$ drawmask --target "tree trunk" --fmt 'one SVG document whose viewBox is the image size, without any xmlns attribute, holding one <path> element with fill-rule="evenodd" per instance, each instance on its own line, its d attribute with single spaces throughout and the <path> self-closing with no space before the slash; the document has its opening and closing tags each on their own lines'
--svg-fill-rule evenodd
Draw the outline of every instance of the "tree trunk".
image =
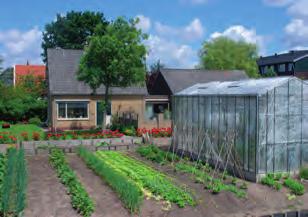
<svg viewBox="0 0 308 217">
<path fill-rule="evenodd" d="M 108 106 L 109 98 L 108 99 L 109 93 L 109 86 L 106 85 L 105 88 L 104 104 L 103 115 L 103 121 L 102 125 L 103 123 L 102 129 L 106 129 L 107 121 L 106 119 Z"/>
</svg>

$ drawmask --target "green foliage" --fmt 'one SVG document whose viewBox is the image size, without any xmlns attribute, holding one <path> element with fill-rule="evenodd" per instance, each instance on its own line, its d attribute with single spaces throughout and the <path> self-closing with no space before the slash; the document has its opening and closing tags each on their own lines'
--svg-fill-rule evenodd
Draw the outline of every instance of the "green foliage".
<svg viewBox="0 0 308 217">
<path fill-rule="evenodd" d="M 1 191 L 2 198 L 1 199 L 1 211 L 4 216 L 9 215 L 16 216 L 23 211 L 25 207 L 26 197 L 27 177 L 26 164 L 24 156 L 24 149 L 17 150 L 14 148 L 8 150 L 7 157 L 7 161 L 5 169 Z"/>
<path fill-rule="evenodd" d="M 30 123 L 28 124 L 32 124 L 35 125 L 40 126 L 42 122 L 41 121 L 39 117 L 33 117 L 35 118 L 30 118 L 28 122 Z"/>
<path fill-rule="evenodd" d="M 66 49 L 83 49 L 87 42 L 88 38 L 94 34 L 95 29 L 98 24 L 100 24 L 105 28 L 108 24 L 104 17 L 103 13 L 97 12 L 91 12 L 89 11 L 79 12 L 72 11 L 65 14 L 66 15 L 57 14 L 56 20 L 49 23 L 45 25 L 45 29 L 43 32 L 43 41 L 42 45 L 43 51 L 42 56 L 45 63 L 47 59 L 47 48 L 54 48 L 58 47 Z"/>
<path fill-rule="evenodd" d="M 277 190 L 277 191 L 281 190 L 282 186 L 283 185 L 279 182 L 280 178 L 279 180 L 277 177 L 275 181 L 275 174 L 267 174 L 266 176 L 261 179 L 261 184 L 266 185 Z"/>
<path fill-rule="evenodd" d="M 284 185 L 290 189 L 292 193 L 294 193 L 296 195 L 302 195 L 306 192 L 305 191 L 304 185 L 297 181 L 291 178 L 288 178 L 284 180 Z"/>
<path fill-rule="evenodd" d="M 300 170 L 299 175 L 301 179 L 303 179 L 308 180 L 308 167 L 304 167 L 300 168 Z"/>
<path fill-rule="evenodd" d="M 208 164 L 202 165 L 204 164 L 199 163 L 195 165 L 191 165 L 190 163 L 186 162 L 180 162 L 175 165 L 175 166 L 176 171 L 179 171 L 187 173 L 193 174 L 197 183 L 201 183 L 204 184 L 206 189 L 211 190 L 213 194 L 217 194 L 221 192 L 222 191 L 229 191 L 235 194 L 237 197 L 242 198 L 246 196 L 246 191 L 243 191 L 247 189 L 247 185 L 246 183 L 246 188 L 241 188 L 241 185 L 239 188 L 236 186 L 236 182 L 233 181 L 232 184 L 225 184 L 221 179 L 215 178 L 208 174 L 211 170 Z"/>
<path fill-rule="evenodd" d="M 143 157 L 144 157 L 149 160 L 153 161 L 157 163 L 164 164 L 167 162 L 165 161 L 171 161 L 169 162 L 178 161 L 179 159 L 179 157 L 175 154 L 169 152 L 165 152 L 158 148 L 157 146 L 153 145 L 149 145 L 145 146 L 141 146 L 136 149 L 137 154 L 138 153 Z"/>
<path fill-rule="evenodd" d="M 179 187 L 175 186 L 170 178 L 157 171 L 146 165 L 136 160 L 122 154 L 118 152 L 106 151 L 98 151 L 96 155 L 103 161 L 110 166 L 114 168 L 130 179 L 136 182 L 137 185 L 149 191 L 156 196 L 162 197 L 165 200 L 176 203 L 180 207 L 184 207 L 187 205 L 195 205 L 195 201 L 188 192 L 183 189 Z"/>
<path fill-rule="evenodd" d="M 267 72 L 262 75 L 262 77 L 276 77 L 277 75 L 273 68 L 272 67 L 268 69 Z"/>
<path fill-rule="evenodd" d="M 42 129 L 36 125 L 28 124 L 12 124 L 10 128 L 6 129 L 4 129 L 0 128 L 0 134 L 3 133 L 7 133 L 15 137 L 19 140 L 24 140 L 23 136 L 25 132 L 26 134 L 27 132 L 28 139 L 32 136 L 34 132 L 35 132 L 39 133 L 41 138 L 43 138 L 44 133 Z M 0 123 L 1 125 L 1 121 Z"/>
<path fill-rule="evenodd" d="M 0 193 L 1 191 L 0 198 L 0 202 L 1 200 L 0 207 L 0 212 L 2 212 L 2 196 L 3 198 L 2 191 L 3 193 L 2 188 L 4 179 L 6 170 L 6 155 L 5 155 L 1 153 L 0 154 Z"/>
<path fill-rule="evenodd" d="M 136 136 L 136 129 L 132 126 L 127 126 L 125 127 L 121 130 L 119 131 L 121 132 L 128 136 Z"/>
<path fill-rule="evenodd" d="M 89 151 L 82 147 L 78 147 L 78 154 L 85 162 L 88 166 L 90 168 L 98 175 L 102 177 L 119 195 L 121 199 L 127 208 L 131 210 L 131 212 L 135 212 L 139 210 L 143 199 L 143 194 L 141 189 L 124 175 L 119 171 L 114 168 L 103 160 L 100 159 Z"/>
<path fill-rule="evenodd" d="M 21 86 L 14 87 L 12 86 L 6 86 L 0 84 L 0 120 L 8 120 L 12 122 L 20 121 L 27 118 L 33 117 L 39 115 L 41 119 L 46 117 L 47 104 L 46 100 L 41 98 L 34 92 L 28 91 L 30 90 L 26 90 Z"/>
<path fill-rule="evenodd" d="M 213 40 L 205 42 L 202 47 L 200 53 L 200 67 L 205 69 L 212 70 L 245 70 L 246 74 L 250 77 L 258 77 L 258 69 L 256 61 L 258 56 L 257 48 L 255 44 L 250 44 L 243 41 L 238 42 L 224 37 L 220 37 Z"/>
<path fill-rule="evenodd" d="M 49 160 L 52 166 L 56 169 L 58 176 L 63 184 L 66 186 L 71 197 L 71 201 L 73 208 L 75 208 L 82 216 L 87 217 L 91 216 L 91 215 L 94 211 L 94 203 L 82 185 L 73 171 L 68 164 L 66 160 L 65 155 L 61 150 L 57 149 L 53 149 L 50 155 Z"/>
</svg>

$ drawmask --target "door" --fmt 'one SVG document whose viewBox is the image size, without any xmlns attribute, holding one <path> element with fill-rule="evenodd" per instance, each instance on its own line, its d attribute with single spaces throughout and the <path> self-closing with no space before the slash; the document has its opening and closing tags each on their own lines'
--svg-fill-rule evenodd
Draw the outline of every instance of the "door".
<svg viewBox="0 0 308 217">
<path fill-rule="evenodd" d="M 102 126 L 104 118 L 103 115 L 104 111 L 103 102 L 101 101 L 97 101 L 96 106 L 96 126 Z M 111 103 L 109 100 L 108 109 L 107 107 L 106 121 L 106 125 L 110 125 L 111 123 Z"/>
</svg>

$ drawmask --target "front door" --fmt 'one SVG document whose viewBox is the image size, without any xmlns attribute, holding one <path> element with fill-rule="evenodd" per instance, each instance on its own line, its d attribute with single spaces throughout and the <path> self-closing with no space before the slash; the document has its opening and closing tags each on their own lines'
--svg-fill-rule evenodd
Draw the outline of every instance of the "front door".
<svg viewBox="0 0 308 217">
<path fill-rule="evenodd" d="M 101 101 L 97 101 L 96 105 L 96 109 L 97 113 L 96 111 L 97 115 L 96 113 L 97 126 L 102 126 L 104 118 L 103 116 L 104 110 L 103 103 Z M 109 103 L 106 116 L 106 125 L 110 125 L 111 123 L 111 103 Z"/>
</svg>

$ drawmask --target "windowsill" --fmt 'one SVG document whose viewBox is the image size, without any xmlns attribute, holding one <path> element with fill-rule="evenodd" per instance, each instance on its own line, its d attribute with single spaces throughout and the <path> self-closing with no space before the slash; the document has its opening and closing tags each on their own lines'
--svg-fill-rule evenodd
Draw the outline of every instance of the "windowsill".
<svg viewBox="0 0 308 217">
<path fill-rule="evenodd" d="M 87 121 L 91 119 L 88 118 L 57 118 L 57 120 L 62 121 L 76 121 L 74 120 L 83 121 Z"/>
</svg>

